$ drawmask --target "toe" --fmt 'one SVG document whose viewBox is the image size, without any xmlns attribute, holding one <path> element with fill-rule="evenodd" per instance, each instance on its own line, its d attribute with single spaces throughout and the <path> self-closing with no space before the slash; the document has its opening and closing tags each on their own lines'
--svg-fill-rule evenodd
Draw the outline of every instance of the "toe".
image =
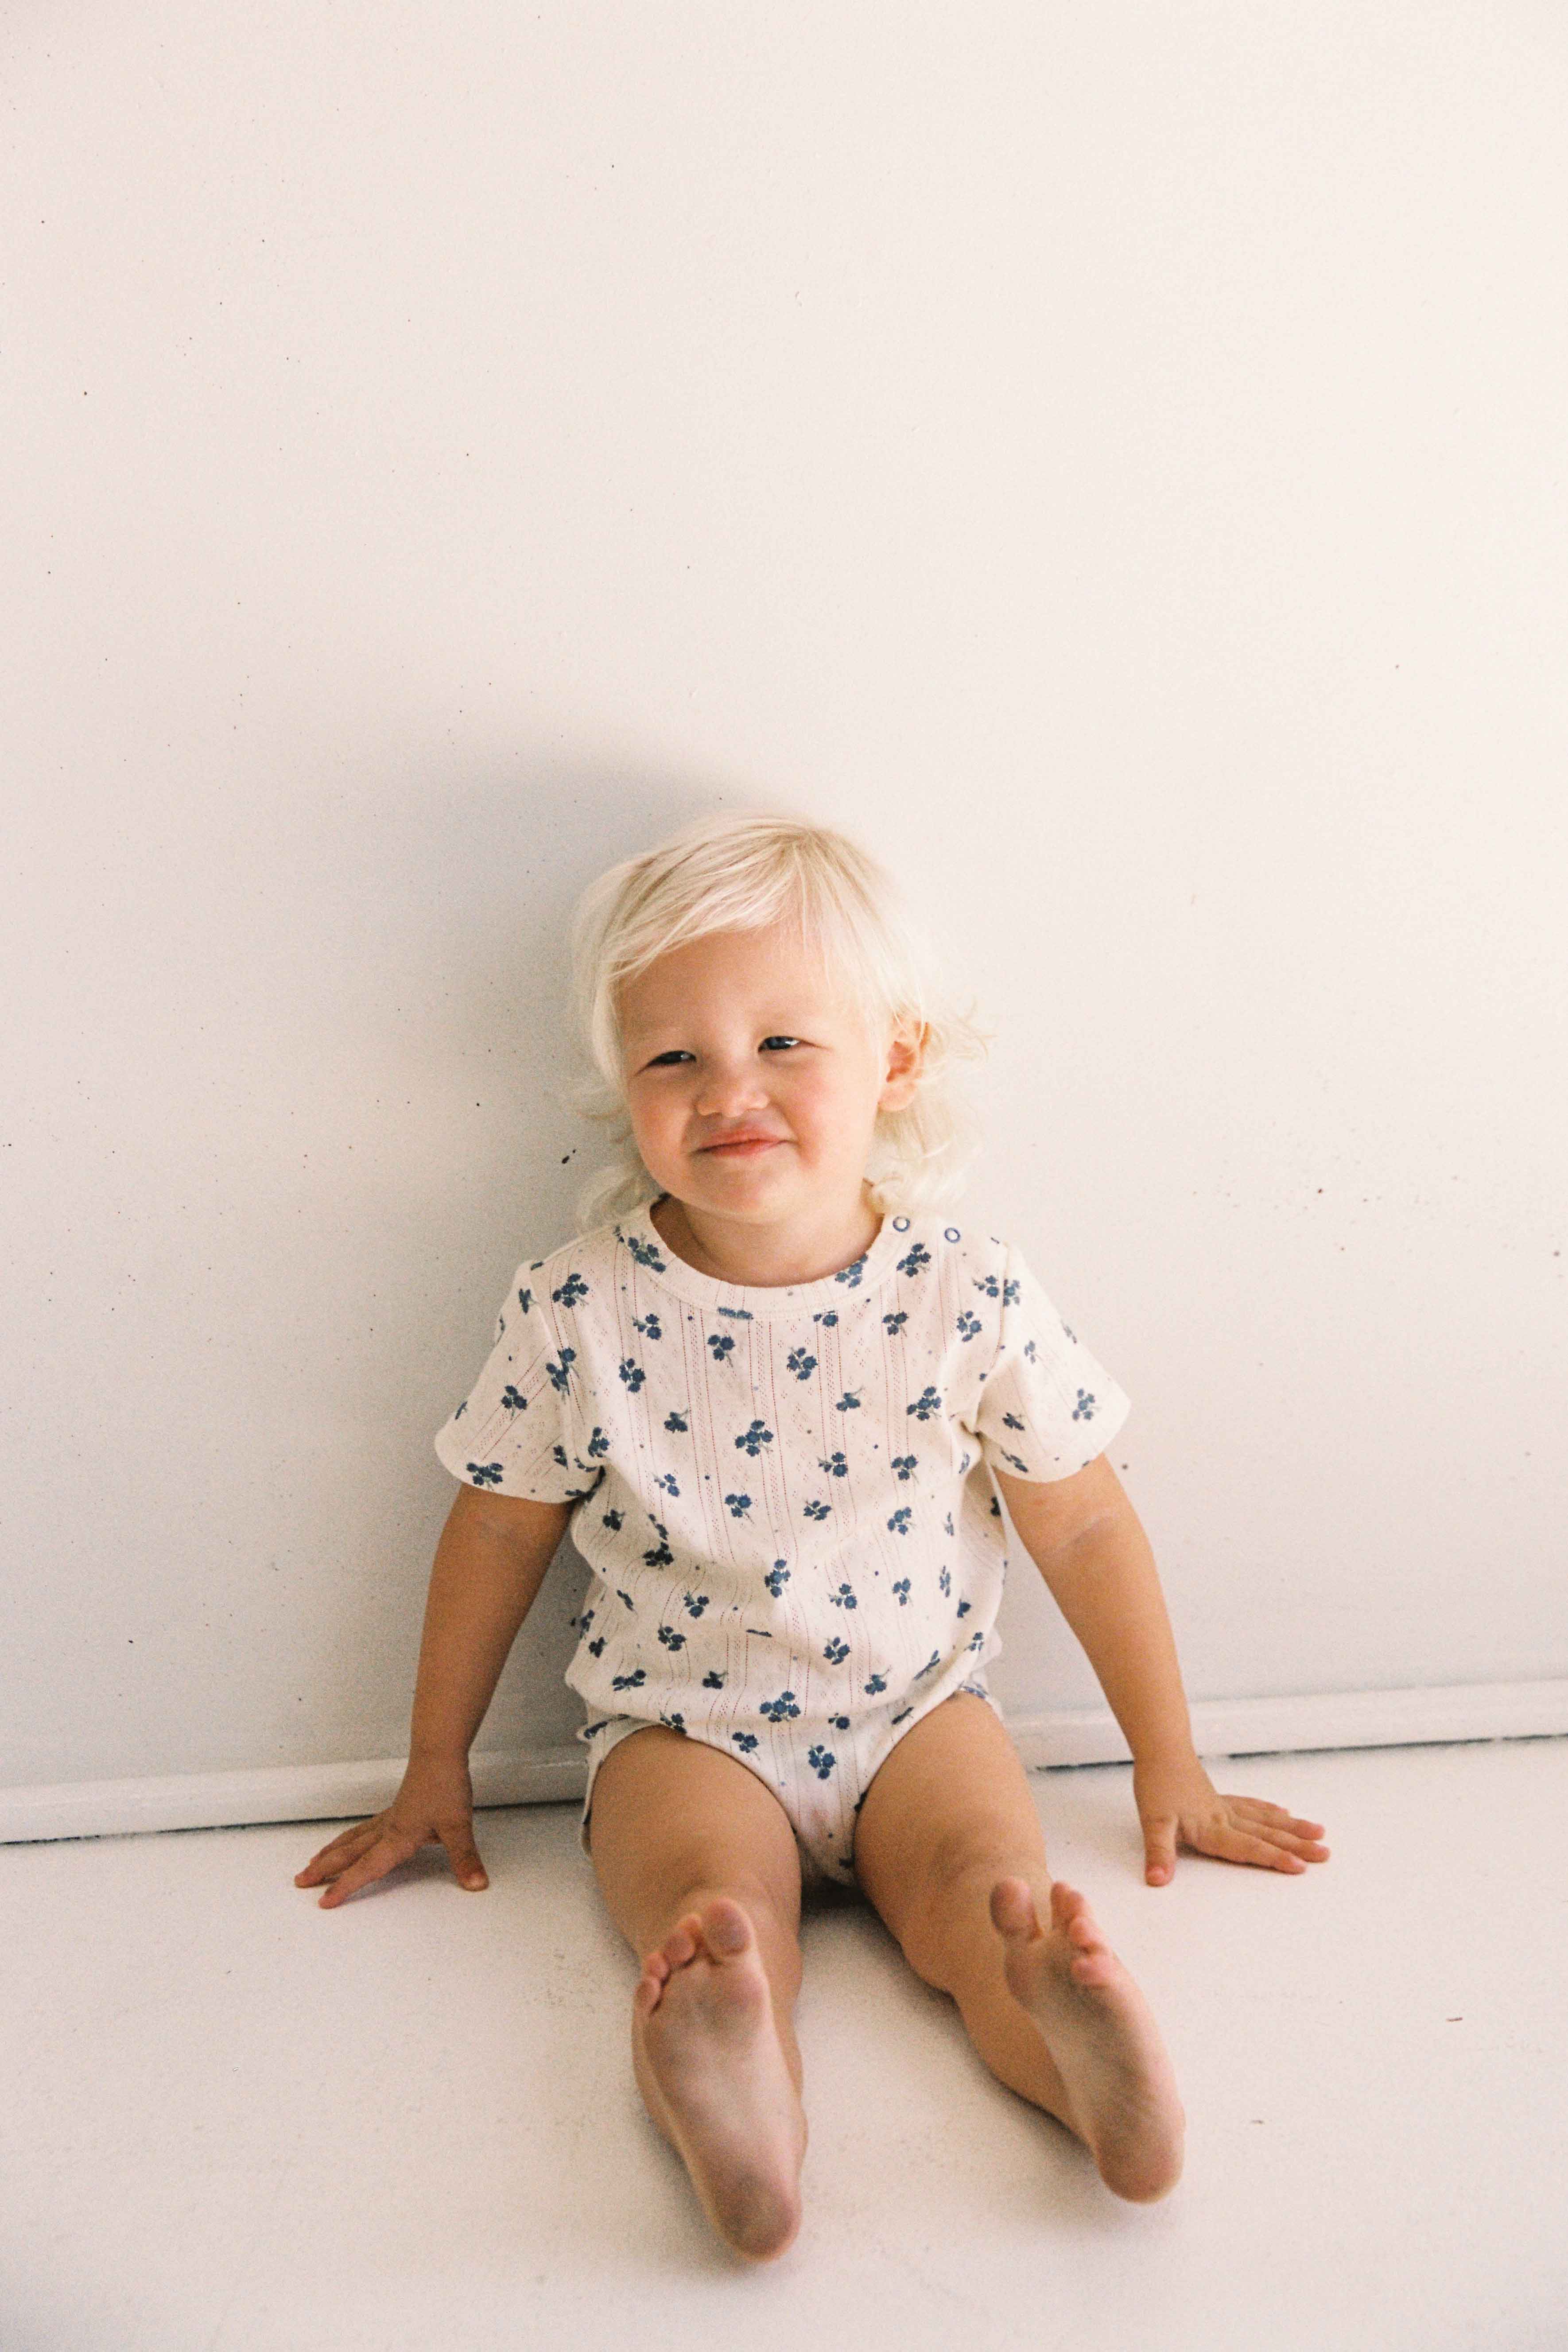
<svg viewBox="0 0 1568 2352">
<path fill-rule="evenodd" d="M 742 1907 L 731 1899 L 721 1897 L 715 1900 L 701 1916 L 701 1930 L 704 1942 L 716 1957 L 730 1958 L 744 1952 L 752 1941 L 751 1924 Z"/>
<path fill-rule="evenodd" d="M 1026 1880 L 1013 1877 L 1000 1879 L 992 1890 L 990 1910 L 993 1924 L 1005 1937 L 1032 1937 L 1041 1932 L 1032 1890 Z"/>
</svg>

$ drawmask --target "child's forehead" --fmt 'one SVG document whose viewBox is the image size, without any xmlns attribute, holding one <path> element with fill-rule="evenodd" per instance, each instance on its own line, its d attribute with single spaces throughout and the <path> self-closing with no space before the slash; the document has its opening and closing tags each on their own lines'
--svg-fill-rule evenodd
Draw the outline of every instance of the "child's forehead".
<svg viewBox="0 0 1568 2352">
<path fill-rule="evenodd" d="M 819 1018 L 852 1018 L 856 994 L 847 976 L 833 968 L 829 961 L 792 940 L 773 934 L 719 934 L 667 952 L 643 971 L 621 982 L 617 994 L 627 1032 L 664 1021 L 721 1010 L 810 1012 Z"/>
</svg>

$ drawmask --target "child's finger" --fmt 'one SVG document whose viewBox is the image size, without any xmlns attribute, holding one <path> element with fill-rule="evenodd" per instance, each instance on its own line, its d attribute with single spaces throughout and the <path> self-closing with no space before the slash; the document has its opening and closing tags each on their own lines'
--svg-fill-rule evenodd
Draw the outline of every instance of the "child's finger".
<svg viewBox="0 0 1568 2352">
<path fill-rule="evenodd" d="M 1280 1845 L 1230 1825 L 1216 1825 L 1205 1832 L 1204 1850 L 1220 1858 L 1255 1864 L 1292 1873 L 1303 1871 L 1306 1865 L 1299 1857 L 1289 1853 Z"/>
<path fill-rule="evenodd" d="M 1145 1883 L 1155 1885 L 1167 1883 L 1173 1874 L 1176 1857 L 1176 1821 L 1174 1817 L 1155 1817 L 1144 1822 L 1146 1856 Z"/>
<path fill-rule="evenodd" d="M 405 1839 L 384 1839 L 339 1876 L 320 1899 L 319 1907 L 334 1907 L 362 1885 L 382 1877 L 399 1864 L 407 1860 L 416 1847 Z"/>
<path fill-rule="evenodd" d="M 376 1823 L 364 1822 L 341 1833 L 315 1854 L 295 1878 L 296 1885 L 309 1885 L 320 1876 L 332 1874 L 366 1848 L 379 1833 Z"/>
<path fill-rule="evenodd" d="M 462 1885 L 477 1889 L 489 1885 L 488 1875 L 472 1837 L 459 1832 L 443 1832 L 443 1837 L 456 1877 Z"/>
</svg>

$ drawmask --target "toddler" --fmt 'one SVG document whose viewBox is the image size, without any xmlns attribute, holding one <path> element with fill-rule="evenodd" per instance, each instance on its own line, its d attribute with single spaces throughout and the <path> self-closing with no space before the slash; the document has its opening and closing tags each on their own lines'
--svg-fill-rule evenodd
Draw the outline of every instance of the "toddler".
<svg viewBox="0 0 1568 2352">
<path fill-rule="evenodd" d="M 329 1907 L 438 1840 L 463 1886 L 488 1885 L 474 1839 L 468 1753 L 510 1650 L 567 1528 L 594 1573 L 567 1680 L 584 1700 L 588 1783 L 579 1834 L 610 1914 L 642 1963 L 630 2018 L 634 2074 L 652 2121 L 681 2157 L 713 2229 L 744 2258 L 776 2258 L 796 2235 L 806 2126 L 795 2030 L 802 1881 L 859 1887 L 923 1980 L 951 1995 L 985 2065 L 1079 2137 L 1114 2193 L 1142 2202 L 1163 2197 L 1182 2169 L 1184 2111 L 1156 2021 L 1079 1892 L 1051 1877 L 1031 1787 L 986 1682 L 1012 1525 L 1083 1645 L 1130 1746 L 1150 1885 L 1170 1881 L 1178 1847 L 1292 1873 L 1327 1858 L 1321 1825 L 1214 1788 L 1197 1757 L 1152 1548 L 1104 1451 L 1130 1402 L 1055 1308 L 1019 1253 L 952 1208 L 967 1134 L 945 1080 L 952 1056 L 984 1051 L 982 1034 L 933 994 L 929 958 L 883 868 L 845 834 L 792 817 L 733 814 L 701 822 L 602 877 L 581 899 L 572 932 L 577 1011 L 622 1155 L 579 1195 L 580 1237 L 515 1272 L 479 1378 L 434 1442 L 460 1484 L 431 1571 L 405 1775 L 391 1807 L 328 1843 L 296 1877 Z"/>
</svg>

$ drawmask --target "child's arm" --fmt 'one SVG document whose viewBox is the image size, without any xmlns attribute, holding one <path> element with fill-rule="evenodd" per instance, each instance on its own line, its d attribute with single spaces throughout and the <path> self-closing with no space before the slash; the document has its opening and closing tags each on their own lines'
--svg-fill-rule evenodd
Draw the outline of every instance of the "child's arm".
<svg viewBox="0 0 1568 2352">
<path fill-rule="evenodd" d="M 502 1667 L 565 1531 L 573 1507 L 502 1496 L 461 1484 L 437 1546 L 429 1587 L 413 1707 L 409 1760 L 399 1792 L 386 1811 L 343 1832 L 315 1854 L 293 1882 L 301 1887 L 333 1879 L 319 1907 L 333 1907 L 362 1885 L 382 1876 L 433 1839 L 445 1844 L 460 1884 L 479 1890 L 488 1883 L 473 1836 L 469 1748 L 491 1700 Z"/>
<path fill-rule="evenodd" d="M 1196 1754 L 1171 1627 L 1149 1539 L 1109 1461 L 1103 1454 L 1067 1480 L 1038 1483 L 994 1473 L 1013 1523 L 1088 1656 L 1133 1756 L 1133 1793 L 1143 1829 L 1148 1884 L 1165 1884 L 1173 1873 L 1177 1842 L 1221 1858 L 1300 1873 L 1308 1862 L 1328 1859 L 1328 1849 L 1316 1843 L 1323 1825 L 1295 1819 L 1279 1807 L 1253 1799 L 1217 1795 Z"/>
</svg>

